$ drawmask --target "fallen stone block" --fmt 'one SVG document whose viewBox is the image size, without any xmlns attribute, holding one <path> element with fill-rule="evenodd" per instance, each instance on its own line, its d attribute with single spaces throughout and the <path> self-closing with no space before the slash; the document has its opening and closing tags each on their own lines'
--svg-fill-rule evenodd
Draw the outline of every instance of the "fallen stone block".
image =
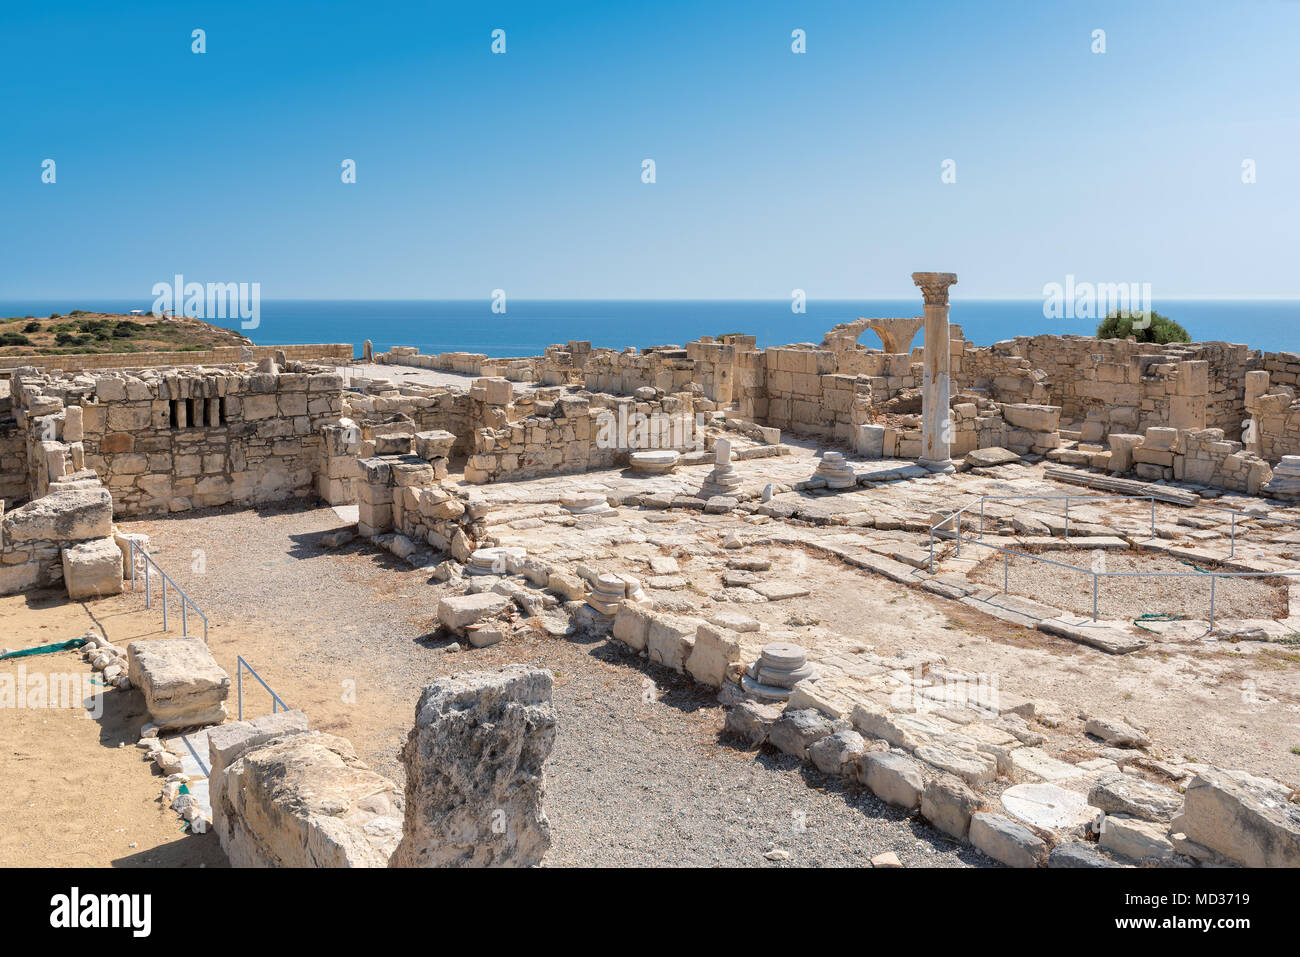
<svg viewBox="0 0 1300 957">
<path fill-rule="evenodd" d="M 652 615 L 647 635 L 646 649 L 650 660 L 682 673 L 693 652 L 696 631 L 703 622 L 699 619 L 666 615 Z"/>
<path fill-rule="evenodd" d="M 1094 844 L 1082 841 L 1059 844 L 1049 854 L 1047 864 L 1048 868 L 1115 868 L 1123 866 L 1100 852 Z"/>
<path fill-rule="evenodd" d="M 1300 867 L 1300 805 L 1289 803 L 1289 790 L 1276 782 L 1240 771 L 1227 771 L 1211 768 L 1199 772 L 1186 787 L 1184 813 L 1175 821 L 1186 838 L 1243 865 L 1251 867 Z"/>
<path fill-rule="evenodd" d="M 918 745 L 915 750 L 916 757 L 939 770 L 955 775 L 975 787 L 987 785 L 997 778 L 997 763 L 995 758 L 977 749 L 973 741 L 968 744 L 955 742 L 950 739 L 941 738 L 929 743 Z"/>
<path fill-rule="evenodd" d="M 1033 782 L 1013 786 L 1002 793 L 1000 801 L 1008 816 L 1027 827 L 1046 840 L 1053 842 L 1065 839 L 1083 839 L 1103 815 L 1098 809 L 1089 805 L 1082 794 L 1048 783 Z"/>
<path fill-rule="evenodd" d="M 1046 863 L 1048 852 L 1046 843 L 1027 828 L 1001 815 L 979 811 L 972 816 L 969 834 L 970 841 L 978 849 L 993 859 L 1011 867 L 1025 868 L 1042 866 Z"/>
<path fill-rule="evenodd" d="M 331 735 L 289 732 L 244 751 L 224 772 L 218 792 L 222 800 L 220 839 L 233 867 L 385 867 L 401 834 L 402 796 L 394 784 L 362 763 L 348 740 Z"/>
<path fill-rule="evenodd" d="M 128 674 L 131 684 L 140 689 L 154 724 L 163 730 L 222 723 L 226 716 L 224 701 L 229 695 L 230 677 L 216 662 L 205 643 L 200 638 L 166 638 L 132 642 L 128 650 Z"/>
<path fill-rule="evenodd" d="M 820 738 L 809 747 L 809 756 L 816 767 L 824 773 L 837 776 L 855 778 L 859 776 L 861 762 L 865 754 L 865 741 L 857 732 L 850 730 L 841 730 Z"/>
<path fill-rule="evenodd" d="M 1098 738 L 1113 747 L 1145 748 L 1150 744 L 1149 738 L 1141 731 L 1119 720 L 1093 717 L 1088 719 L 1085 724 L 1085 733 Z"/>
<path fill-rule="evenodd" d="M 920 764 L 913 759 L 893 752 L 873 752 L 867 754 L 863 762 L 865 785 L 877 796 L 889 803 L 913 810 L 919 807 L 924 786 Z"/>
<path fill-rule="evenodd" d="M 72 546 L 65 546 L 61 551 L 64 581 L 70 599 L 79 600 L 120 594 L 123 590 L 122 565 L 122 552 L 112 537 L 85 542 Z"/>
<path fill-rule="evenodd" d="M 758 747 L 766 741 L 770 728 L 781 716 L 781 710 L 773 706 L 751 701 L 743 701 L 728 710 L 724 726 L 725 731 L 739 738 L 749 747 Z"/>
<path fill-rule="evenodd" d="M 990 447 L 971 451 L 966 455 L 965 461 L 973 467 L 991 467 L 1019 462 L 1021 457 L 1015 453 L 1000 447 Z"/>
<path fill-rule="evenodd" d="M 440 622 L 450 630 L 458 634 L 463 634 L 466 628 L 483 620 L 500 616 L 514 605 L 510 597 L 493 592 L 446 597 L 440 600 L 438 607 L 438 617 Z"/>
<path fill-rule="evenodd" d="M 1102 777 L 1089 792 L 1088 803 L 1109 815 L 1122 814 L 1154 822 L 1170 822 L 1183 808 L 1183 796 L 1168 787 L 1152 782 L 1133 774 L 1114 773 Z"/>
<path fill-rule="evenodd" d="M 814 709 L 793 709 L 787 708 L 777 720 L 773 723 L 768 732 L 768 742 L 780 750 L 804 760 L 809 758 L 809 748 L 813 743 L 830 734 L 832 730 L 831 722 Z"/>
<path fill-rule="evenodd" d="M 1168 835 L 1168 824 L 1148 821 L 1120 814 L 1106 816 L 1101 824 L 1099 843 L 1101 847 L 1122 857 L 1137 861 L 1152 860 L 1166 860 L 1174 855 L 1174 847 Z"/>
<path fill-rule="evenodd" d="M 279 712 L 246 721 L 229 722 L 210 728 L 207 734 L 209 762 L 210 801 L 214 817 L 214 826 L 219 824 L 220 789 L 224 782 L 224 771 L 247 751 L 281 735 L 307 732 L 308 720 L 306 714 L 299 710 Z"/>
<path fill-rule="evenodd" d="M 530 866 L 539 863 L 551 843 L 550 825 L 543 806 L 545 787 L 544 763 L 554 746 L 557 718 L 551 703 L 553 679 L 549 671 L 516 665 L 495 671 L 469 673 L 442 678 L 425 687 L 416 710 L 415 724 L 400 755 L 406 771 L 406 802 L 403 834 L 390 863 L 395 867 L 453 867 Z"/>
<path fill-rule="evenodd" d="M 650 626 L 653 615 L 652 611 L 643 605 L 628 601 L 622 601 L 616 613 L 612 632 L 614 637 L 636 651 L 644 650 L 648 640 Z"/>
<path fill-rule="evenodd" d="M 923 791 L 920 808 L 922 814 L 933 826 L 955 838 L 963 841 L 967 838 L 972 815 L 978 810 L 982 799 L 960 779 L 948 774 L 941 774 L 928 781 Z"/>
</svg>

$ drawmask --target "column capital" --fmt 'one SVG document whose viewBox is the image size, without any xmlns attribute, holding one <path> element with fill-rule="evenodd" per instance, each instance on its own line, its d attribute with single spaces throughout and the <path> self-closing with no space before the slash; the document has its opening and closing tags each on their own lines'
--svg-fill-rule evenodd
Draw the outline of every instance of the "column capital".
<svg viewBox="0 0 1300 957">
<path fill-rule="evenodd" d="M 956 273 L 931 272 L 913 272 L 912 277 L 913 281 L 922 291 L 924 305 L 949 305 L 949 287 L 958 282 Z"/>
</svg>

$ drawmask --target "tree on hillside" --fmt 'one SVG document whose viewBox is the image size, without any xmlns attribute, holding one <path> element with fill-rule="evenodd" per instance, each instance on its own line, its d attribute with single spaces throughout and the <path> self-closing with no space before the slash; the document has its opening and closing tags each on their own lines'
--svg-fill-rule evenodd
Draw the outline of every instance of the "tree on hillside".
<svg viewBox="0 0 1300 957">
<path fill-rule="evenodd" d="M 1098 326 L 1096 334 L 1098 339 L 1123 339 L 1133 336 L 1138 342 L 1153 343 L 1188 342 L 1192 341 L 1188 332 L 1179 324 L 1168 317 L 1152 310 L 1149 315 L 1149 322 L 1141 328 L 1135 327 L 1135 323 L 1141 324 L 1141 318 L 1136 319 L 1128 313 L 1111 312 Z"/>
</svg>

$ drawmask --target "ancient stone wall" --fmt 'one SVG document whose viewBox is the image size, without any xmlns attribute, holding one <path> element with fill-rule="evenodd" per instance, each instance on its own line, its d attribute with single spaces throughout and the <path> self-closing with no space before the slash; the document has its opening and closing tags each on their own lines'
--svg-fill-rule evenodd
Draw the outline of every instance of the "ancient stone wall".
<svg viewBox="0 0 1300 957">
<path fill-rule="evenodd" d="M 305 365 L 299 372 L 251 372 L 232 367 L 220 370 L 148 370 L 137 375 L 126 373 L 19 379 L 19 398 L 29 416 L 29 469 L 33 493 L 40 494 L 40 467 L 49 468 L 52 450 L 41 445 L 45 434 L 41 420 L 53 413 L 45 405 L 68 402 L 67 417 L 76 404 L 85 467 L 97 474 L 112 494 L 117 515 L 130 516 L 229 504 L 260 504 L 312 495 L 322 456 L 321 426 L 338 423 L 343 408 L 340 376 Z"/>
<path fill-rule="evenodd" d="M 28 365 L 49 371 L 75 372 L 114 369 L 138 369 L 180 366 L 204 366 L 233 364 L 252 359 L 274 358 L 277 353 L 283 353 L 286 359 L 300 361 L 335 361 L 348 364 L 353 358 L 353 346 L 349 344 L 300 344 L 276 346 L 226 346 L 205 350 L 161 352 L 91 354 L 72 354 L 37 356 L 0 356 L 0 370 L 10 370 Z"/>
</svg>

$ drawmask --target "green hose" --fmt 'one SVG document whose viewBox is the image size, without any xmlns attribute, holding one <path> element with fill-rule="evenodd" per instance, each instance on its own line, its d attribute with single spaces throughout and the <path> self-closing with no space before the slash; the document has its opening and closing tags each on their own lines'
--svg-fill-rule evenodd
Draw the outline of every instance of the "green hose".
<svg viewBox="0 0 1300 957">
<path fill-rule="evenodd" d="M 1153 629 L 1149 628 L 1141 623 L 1145 621 L 1156 622 L 1168 622 L 1181 620 L 1186 616 L 1178 615 L 1172 615 L 1165 613 L 1144 613 L 1131 622 L 1138 628 L 1153 633 L 1158 633 Z"/>
<path fill-rule="evenodd" d="M 0 660 L 32 656 L 66 650 L 73 650 L 81 647 L 86 644 L 86 638 L 77 638 L 62 642 L 13 651 L 0 656 Z"/>
</svg>

